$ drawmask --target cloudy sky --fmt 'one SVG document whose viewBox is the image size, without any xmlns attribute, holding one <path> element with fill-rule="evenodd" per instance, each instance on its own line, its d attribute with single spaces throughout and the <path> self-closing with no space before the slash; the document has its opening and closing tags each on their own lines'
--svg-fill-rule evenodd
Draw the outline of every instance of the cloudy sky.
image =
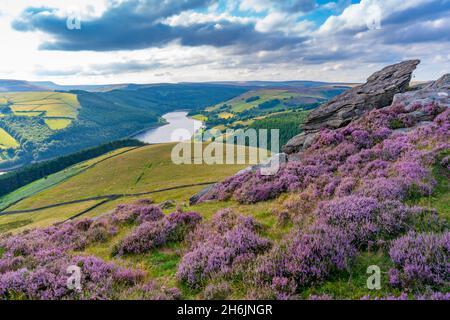
<svg viewBox="0 0 450 320">
<path fill-rule="evenodd" d="M 234 80 L 319 80 L 349 82 L 360 82 L 382 66 L 406 59 L 418 58 L 423 61 L 415 75 L 417 80 L 430 80 L 450 71 L 450 0 L 176 0 L 1 0 L 0 13 L 0 37 L 2 44 L 0 54 L 0 78 L 35 80 L 50 80 L 61 84 L 116 83 L 132 82 L 139 83 Z"/>
</svg>

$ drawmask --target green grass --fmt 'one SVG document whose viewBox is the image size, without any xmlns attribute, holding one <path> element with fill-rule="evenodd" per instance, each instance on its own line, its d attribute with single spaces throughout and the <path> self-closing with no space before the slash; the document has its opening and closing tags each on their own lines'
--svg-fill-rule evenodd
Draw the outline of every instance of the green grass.
<svg viewBox="0 0 450 320">
<path fill-rule="evenodd" d="M 97 201 L 89 201 L 91 202 L 86 202 L 68 205 L 63 207 L 63 211 L 60 207 L 41 210 L 29 213 L 23 213 L 7 215 L 0 215 L 0 230 L 3 229 L 6 231 L 15 233 L 29 229 L 41 227 L 46 227 L 64 221 L 81 212 L 93 206 L 99 202 Z"/>
<path fill-rule="evenodd" d="M 204 115 L 200 114 L 192 116 L 189 117 L 191 118 L 199 121 L 203 121 L 203 122 L 208 120 L 208 117 Z"/>
<path fill-rule="evenodd" d="M 221 166 L 193 165 L 187 166 L 176 166 L 170 160 L 171 144 L 149 146 L 137 149 L 102 162 L 97 159 L 78 165 L 83 166 L 97 163 L 97 165 L 63 180 L 52 187 L 36 193 L 12 207 L 16 209 L 28 209 L 50 204 L 56 201 L 65 201 L 112 193 L 132 193 L 149 191 L 172 186 L 224 179 L 247 165 Z M 325 281 L 309 288 L 300 288 L 301 298 L 307 298 L 311 295 L 320 295 L 327 294 L 338 299 L 356 299 L 368 295 L 374 297 L 399 296 L 400 292 L 388 284 L 388 272 L 392 264 L 386 251 L 381 250 L 376 252 L 363 252 L 355 260 L 349 270 L 334 273 Z M 285 237 L 291 229 L 293 225 L 279 226 L 274 210 L 282 203 L 284 196 L 276 200 L 249 205 L 241 205 L 235 201 L 211 202 L 190 206 L 188 200 L 190 196 L 203 188 L 200 186 L 183 189 L 171 190 L 146 196 L 121 198 L 107 203 L 86 214 L 82 218 L 95 217 L 108 212 L 123 203 L 130 203 L 143 198 L 151 198 L 157 203 L 170 199 L 175 201 L 181 209 L 198 212 L 207 221 L 221 208 L 230 208 L 243 215 L 253 216 L 262 225 L 261 234 L 265 237 L 278 241 Z M 200 290 L 191 290 L 176 281 L 176 272 L 184 249 L 182 244 L 170 244 L 145 254 L 117 257 L 111 255 L 114 246 L 132 230 L 132 226 L 123 226 L 116 236 L 104 243 L 97 243 L 88 248 L 80 254 L 92 254 L 109 261 L 113 261 L 121 265 L 135 267 L 146 271 L 148 279 L 154 279 L 168 287 L 176 286 L 180 288 L 185 299 L 197 299 L 202 298 Z M 60 221 L 96 204 L 96 201 L 39 211 L 31 214 L 0 217 L 0 232 L 12 231 L 16 232 L 31 227 L 48 225 Z M 449 174 L 442 166 L 436 165 L 433 172 L 438 183 L 435 192 L 432 197 L 417 199 L 412 204 L 434 207 L 448 219 L 449 213 Z M 231 279 L 227 279 L 233 290 L 232 299 L 241 299 L 246 297 L 249 285 L 240 274 Z M 373 265 L 379 266 L 382 272 L 381 290 L 368 290 L 367 285 L 367 268 Z M 221 282 L 221 277 L 210 279 L 209 283 Z M 164 213 L 170 213 L 175 209 L 167 209 Z M 50 180 L 58 178 L 50 176 Z"/>
<path fill-rule="evenodd" d="M 426 208 L 432 209 L 432 208 L 436 209 L 440 216 L 445 219 L 450 223 L 450 172 L 446 168 L 442 167 L 439 163 L 444 157 L 449 155 L 450 152 L 444 152 L 439 158 L 438 162 L 433 168 L 433 176 L 437 183 L 437 184 L 432 195 L 428 197 L 423 197 L 418 199 L 414 199 L 408 202 L 411 205 L 417 205 Z"/>
<path fill-rule="evenodd" d="M 119 149 L 101 156 L 97 158 L 86 161 L 75 165 L 64 170 L 48 176 L 25 186 L 15 191 L 0 198 L 0 211 L 4 210 L 7 207 L 21 200 L 32 196 L 42 191 L 50 188 L 57 185 L 65 180 L 78 174 L 89 167 L 94 165 L 105 158 L 121 152 L 129 148 L 122 148 L 124 149 Z"/>
<path fill-rule="evenodd" d="M 75 176 L 52 188 L 39 193 L 20 202 L 9 210 L 20 210 L 34 208 L 52 204 L 56 202 L 63 202 L 98 196 L 113 194 L 122 194 L 139 193 L 178 186 L 215 181 L 220 180 L 235 173 L 247 165 L 209 165 L 205 164 L 191 165 L 175 165 L 171 159 L 171 152 L 174 144 L 163 144 L 139 148 L 113 158 L 99 164 L 93 168 Z M 145 174 L 141 175 L 144 170 Z M 135 182 L 139 179 L 139 183 Z"/>
<path fill-rule="evenodd" d="M 349 271 L 334 273 L 328 280 L 321 284 L 304 290 L 300 293 L 303 298 L 307 298 L 311 295 L 329 295 L 335 298 L 342 299 L 357 299 L 369 295 L 373 297 L 399 296 L 401 292 L 393 288 L 389 285 L 388 272 L 393 265 L 389 258 L 384 252 L 366 253 L 361 254 L 355 261 Z M 368 267 L 374 265 L 380 267 L 381 271 L 381 290 L 370 290 L 367 286 L 367 279 L 372 274 L 367 274 Z"/>
<path fill-rule="evenodd" d="M 299 104 L 313 103 L 319 99 L 323 99 L 323 96 L 316 92 L 308 92 L 308 89 L 304 89 L 303 92 L 286 90 L 284 89 L 259 89 L 261 90 L 250 91 L 228 101 L 216 105 L 206 109 L 207 112 L 217 111 L 227 105 L 225 109 L 231 112 L 238 113 L 253 109 L 266 102 L 277 99 L 282 102 L 298 100 Z M 281 102 L 279 105 L 270 109 L 275 112 L 277 108 L 285 108 Z M 247 100 L 253 97 L 259 97 L 259 100 Z"/>
<path fill-rule="evenodd" d="M 16 148 L 19 147 L 19 143 L 8 133 L 4 130 L 5 129 L 0 128 L 0 149 Z"/>
<path fill-rule="evenodd" d="M 69 126 L 72 122 L 72 120 L 68 119 L 45 119 L 45 122 L 50 129 L 53 130 L 59 130 L 64 129 Z"/>
<path fill-rule="evenodd" d="M 52 130 L 59 130 L 67 127 L 73 120 L 77 118 L 80 106 L 76 94 L 53 92 L 18 92 L 16 93 L 3 93 L 1 97 L 11 103 L 10 108 L 16 116 L 40 117 L 44 117 L 47 124 Z M 63 119 L 45 119 L 50 118 L 65 118 Z"/>
</svg>

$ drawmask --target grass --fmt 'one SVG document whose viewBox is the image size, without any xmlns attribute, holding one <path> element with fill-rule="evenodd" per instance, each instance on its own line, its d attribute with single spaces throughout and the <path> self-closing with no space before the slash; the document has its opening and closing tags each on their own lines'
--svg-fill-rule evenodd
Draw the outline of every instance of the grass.
<svg viewBox="0 0 450 320">
<path fill-rule="evenodd" d="M 79 213 L 93 206 L 99 202 L 97 201 L 89 201 L 91 202 L 79 203 L 65 206 L 62 211 L 61 208 L 54 208 L 42 210 L 30 213 L 25 213 L 6 215 L 0 215 L 0 232 L 4 232 L 9 231 L 14 233 L 33 228 L 44 227 L 57 223 L 62 222 Z"/>
<path fill-rule="evenodd" d="M 10 108 L 16 116 L 38 117 L 43 117 L 48 126 L 53 130 L 60 130 L 66 128 L 73 120 L 77 118 L 80 105 L 75 94 L 55 92 L 19 92 L 17 93 L 4 93 L 2 98 L 11 103 Z M 61 118 L 59 119 L 51 119 L 53 118 Z"/>
<path fill-rule="evenodd" d="M 204 122 L 208 120 L 208 117 L 204 115 L 200 114 L 197 115 L 191 116 L 190 117 L 190 118 L 200 121 Z"/>
<path fill-rule="evenodd" d="M 222 119 L 229 119 L 234 117 L 234 114 L 227 112 L 223 112 L 219 114 L 218 117 Z"/>
<path fill-rule="evenodd" d="M 113 194 L 133 194 L 192 184 L 219 181 L 246 167 L 248 164 L 228 165 L 209 165 L 205 164 L 187 165 L 175 165 L 171 159 L 171 152 L 174 144 L 163 144 L 139 148 L 103 161 L 96 159 L 75 166 L 35 182 L 1 199 L 2 206 L 13 204 L 7 211 L 25 210 L 39 208 L 57 203 Z M 171 199 L 184 206 L 188 204 L 188 198 L 205 187 L 197 186 L 161 192 L 139 198 L 152 198 L 156 203 Z M 85 217 L 93 217 L 112 209 L 119 204 L 136 201 L 137 197 L 125 197 L 104 204 L 88 213 Z M 56 215 L 64 213 L 66 207 L 62 206 L 53 210 Z M 93 167 L 86 169 L 91 163 L 97 163 Z"/>
<path fill-rule="evenodd" d="M 445 219 L 450 223 L 450 172 L 439 164 L 436 164 L 433 168 L 433 176 L 437 183 L 437 184 L 432 195 L 428 197 L 422 197 L 418 199 L 411 200 L 409 204 L 414 205 L 420 206 L 426 208 L 432 208 L 436 209 L 440 216 Z M 450 154 L 450 151 L 442 154 L 439 158 L 442 159 Z"/>
<path fill-rule="evenodd" d="M 0 149 L 16 148 L 19 147 L 19 143 L 8 133 L 4 130 L 5 129 L 0 128 Z"/>
<path fill-rule="evenodd" d="M 72 120 L 68 119 L 45 119 L 45 122 L 50 129 L 55 131 L 58 130 L 64 129 L 69 126 L 72 122 Z"/>
<path fill-rule="evenodd" d="M 166 144 L 143 147 L 101 162 L 97 158 L 81 165 L 97 164 L 86 170 L 66 179 L 54 186 L 18 203 L 14 208 L 31 208 L 59 201 L 64 201 L 110 193 L 130 193 L 154 190 L 164 187 L 222 179 L 231 175 L 246 165 L 223 166 L 191 165 L 176 166 L 170 160 L 170 154 L 173 144 Z M 332 274 L 326 281 L 312 287 L 299 290 L 301 297 L 307 298 L 311 295 L 320 295 L 327 294 L 339 299 L 356 299 L 368 295 L 375 297 L 398 296 L 400 292 L 388 284 L 388 271 L 393 266 L 386 252 L 381 250 L 374 252 L 363 252 L 355 260 L 349 270 Z M 240 214 L 253 216 L 262 226 L 262 235 L 275 241 L 282 239 L 291 229 L 293 225 L 280 226 L 273 211 L 284 198 L 250 205 L 242 205 L 234 201 L 216 202 L 208 202 L 192 206 L 187 202 L 190 196 L 203 188 L 199 186 L 162 192 L 146 196 L 121 198 L 98 207 L 86 214 L 82 218 L 95 217 L 114 209 L 118 204 L 134 202 L 138 199 L 151 198 L 157 203 L 167 200 L 173 200 L 183 209 L 200 213 L 205 220 L 209 220 L 221 208 L 231 208 Z M 104 243 L 97 243 L 87 248 L 82 254 L 92 254 L 109 261 L 113 261 L 126 266 L 132 266 L 146 271 L 149 278 L 157 280 L 167 287 L 179 286 L 185 299 L 201 299 L 201 292 L 187 288 L 176 281 L 176 272 L 183 250 L 181 244 L 171 244 L 144 254 L 121 257 L 112 257 L 111 253 L 114 246 L 132 230 L 132 226 L 126 226 L 121 228 L 116 236 Z M 36 226 L 43 226 L 61 221 L 96 204 L 96 201 L 39 211 L 32 214 L 23 214 L 11 216 L 0 216 L 0 232 L 17 231 Z M 417 199 L 412 203 L 437 208 L 439 212 L 448 218 L 449 214 L 449 174 L 442 166 L 436 165 L 433 172 L 438 183 L 435 192 L 432 197 Z M 367 285 L 367 268 L 373 265 L 379 266 L 382 272 L 381 290 L 368 290 Z M 239 277 L 230 280 L 233 291 L 232 299 L 245 299 L 247 288 L 245 283 Z M 174 211 L 173 208 L 165 210 L 165 214 Z M 212 278 L 212 282 L 221 280 Z"/>
<path fill-rule="evenodd" d="M 335 298 L 344 299 L 358 299 L 362 297 L 370 295 L 372 297 L 398 296 L 402 293 L 389 285 L 388 272 L 392 265 L 392 263 L 387 255 L 383 252 L 367 252 L 361 254 L 354 262 L 349 271 L 335 273 L 328 280 L 321 284 L 304 290 L 300 293 L 303 298 L 307 298 L 311 295 L 329 295 Z M 371 276 L 367 272 L 368 266 L 378 266 L 381 270 L 381 290 L 372 290 L 368 289 L 367 284 L 368 277 Z"/>
<path fill-rule="evenodd" d="M 227 109 L 232 112 L 239 113 L 252 109 L 257 108 L 262 103 L 277 99 L 283 102 L 284 101 L 299 99 L 307 99 L 303 102 L 307 103 L 309 99 L 313 101 L 323 98 L 315 93 L 302 92 L 291 91 L 282 89 L 263 89 L 259 90 L 251 91 L 223 103 L 218 104 L 205 110 L 209 112 L 220 110 L 224 105 L 228 105 Z M 276 109 L 283 106 L 281 104 L 271 109 Z M 256 100 L 248 98 L 254 98 L 258 97 L 260 98 Z M 232 113 L 225 112 L 222 114 L 230 114 Z"/>
<path fill-rule="evenodd" d="M 33 196 L 33 195 L 57 185 L 63 181 L 78 174 L 106 158 L 122 152 L 130 148 L 122 148 L 93 159 L 80 163 L 61 171 L 36 181 L 25 186 L 11 193 L 0 198 L 0 211 L 13 204 L 23 199 Z"/>
</svg>

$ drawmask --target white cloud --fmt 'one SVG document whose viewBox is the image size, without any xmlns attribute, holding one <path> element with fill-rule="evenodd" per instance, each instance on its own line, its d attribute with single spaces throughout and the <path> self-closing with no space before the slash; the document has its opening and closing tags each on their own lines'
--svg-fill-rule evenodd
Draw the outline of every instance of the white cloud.
<svg viewBox="0 0 450 320">
<path fill-rule="evenodd" d="M 63 84 L 88 83 L 111 83 L 134 82 L 138 83 L 227 80 L 293 80 L 304 79 L 332 81 L 364 81 L 370 73 L 389 63 L 411 58 L 421 58 L 423 62 L 416 73 L 417 78 L 425 80 L 436 78 L 450 69 L 450 41 L 396 43 L 395 33 L 367 32 L 366 19 L 370 6 L 376 4 L 382 4 L 382 21 L 392 15 L 428 2 L 428 0 L 362 0 L 360 4 L 350 5 L 339 15 L 331 17 L 314 33 L 312 22 L 302 20 L 302 15 L 274 10 L 267 1 L 257 0 L 228 1 L 226 10 L 222 13 L 216 5 L 200 12 L 186 11 L 163 21 L 172 26 L 187 26 L 200 23 L 211 23 L 220 29 L 223 22 L 248 24 L 254 22 L 256 30 L 263 33 L 279 31 L 287 35 L 311 35 L 309 41 L 288 49 L 249 52 L 242 48 L 230 47 L 216 48 L 209 46 L 187 47 L 174 42 L 160 48 L 126 51 L 102 52 L 86 51 L 74 52 L 37 50 L 39 46 L 49 36 L 38 33 L 26 33 L 13 30 L 10 24 L 26 7 L 37 5 L 35 0 L 2 0 L 0 27 L 0 35 L 3 43 L 0 62 L 0 78 L 11 78 L 33 80 L 55 80 Z M 84 18 L 101 15 L 107 6 L 108 0 L 41 0 L 38 5 L 58 8 L 61 15 L 76 7 Z M 415 21 L 399 26 L 399 34 L 428 37 L 428 32 L 444 30 L 450 26 L 450 19 L 442 18 L 419 22 Z M 231 14 L 237 7 L 261 14 L 247 16 Z M 392 42 L 385 41 L 392 35 Z M 328 5 L 327 9 L 339 9 Z M 127 71 L 126 65 L 134 66 Z M 115 68 L 116 72 L 107 72 Z"/>
</svg>

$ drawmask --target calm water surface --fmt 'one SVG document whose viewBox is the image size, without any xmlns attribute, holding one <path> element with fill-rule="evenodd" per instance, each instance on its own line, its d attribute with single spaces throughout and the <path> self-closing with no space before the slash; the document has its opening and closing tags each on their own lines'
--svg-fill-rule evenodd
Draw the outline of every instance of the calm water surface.
<svg viewBox="0 0 450 320">
<path fill-rule="evenodd" d="M 189 113 L 180 111 L 181 112 L 174 112 L 168 113 L 162 116 L 168 123 L 163 126 L 143 132 L 134 137 L 135 138 L 143 142 L 152 144 L 174 142 L 184 141 L 190 139 L 202 126 L 202 122 L 197 120 L 192 119 L 186 116 Z"/>
</svg>

